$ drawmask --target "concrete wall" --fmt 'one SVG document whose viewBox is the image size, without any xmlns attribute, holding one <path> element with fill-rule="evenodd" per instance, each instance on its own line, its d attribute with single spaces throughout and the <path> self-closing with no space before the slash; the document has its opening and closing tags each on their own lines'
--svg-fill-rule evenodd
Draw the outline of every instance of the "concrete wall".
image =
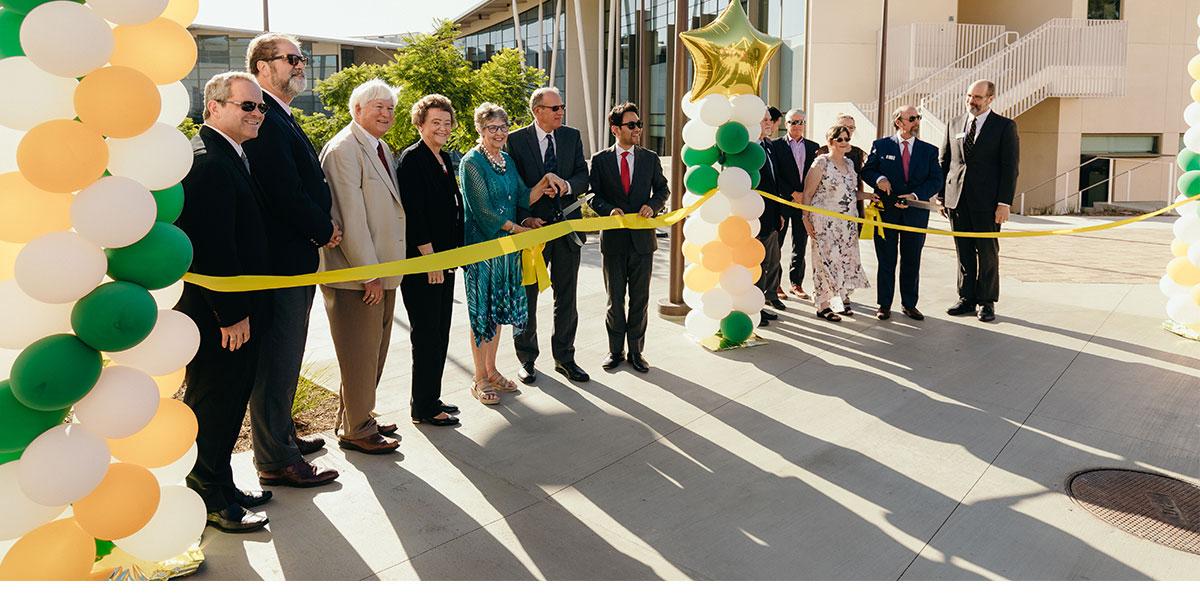
<svg viewBox="0 0 1200 600">
<path fill-rule="evenodd" d="M 1045 100 L 1016 118 L 1021 152 L 1020 172 L 1017 185 L 1018 198 L 1014 199 L 1014 208 L 1027 214 L 1062 213 L 1075 204 L 1074 197 L 1070 205 L 1061 202 L 1056 208 L 1055 200 L 1078 191 L 1078 173 L 1045 183 L 1057 175 L 1079 165 L 1080 152 L 1079 115 L 1081 102 L 1077 99 L 1056 99 Z M 1026 192 L 1023 201 L 1020 192 Z"/>
<path fill-rule="evenodd" d="M 1000 2 L 993 0 L 960 0 L 958 4 L 959 22 L 966 23 L 1006 25 L 1011 30 L 1024 35 L 1052 18 L 1086 18 L 1087 0 L 1007 0 Z M 1160 0 L 1140 1 L 1144 3 L 1156 3 Z M 1125 5 L 1137 3 L 1126 0 Z"/>
</svg>

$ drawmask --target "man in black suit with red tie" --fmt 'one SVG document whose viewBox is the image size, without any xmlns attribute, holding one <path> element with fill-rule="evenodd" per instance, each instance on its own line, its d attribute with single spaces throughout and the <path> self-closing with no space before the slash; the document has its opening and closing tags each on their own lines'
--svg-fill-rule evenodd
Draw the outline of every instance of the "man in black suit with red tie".
<svg viewBox="0 0 1200 600">
<path fill-rule="evenodd" d="M 606 321 L 610 351 L 602 366 L 606 370 L 614 370 L 624 359 L 624 349 L 628 343 L 628 363 L 639 373 L 648 373 L 649 366 L 642 353 L 648 321 L 649 291 L 654 251 L 658 248 L 654 229 L 614 229 L 601 232 L 601 248 L 608 301 Z M 591 162 L 590 187 L 594 194 L 589 205 L 601 216 L 631 214 L 649 218 L 662 209 L 669 196 L 668 185 L 657 154 L 640 146 L 643 130 L 643 124 L 636 104 L 627 102 L 614 107 L 609 115 L 610 129 L 617 142 L 613 146 L 594 155 Z M 630 302 L 626 313 L 626 293 Z"/>
</svg>

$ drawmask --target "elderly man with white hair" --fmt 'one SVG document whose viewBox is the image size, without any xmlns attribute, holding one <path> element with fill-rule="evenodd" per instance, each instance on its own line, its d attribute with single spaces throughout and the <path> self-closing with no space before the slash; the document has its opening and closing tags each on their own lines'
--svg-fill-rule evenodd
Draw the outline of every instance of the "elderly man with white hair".
<svg viewBox="0 0 1200 600">
<path fill-rule="evenodd" d="M 376 78 L 360 85 L 352 91 L 348 106 L 354 119 L 327 143 L 320 154 L 320 162 L 332 192 L 332 218 L 344 233 L 341 245 L 321 249 L 321 270 L 361 267 L 405 258 L 405 213 L 398 190 L 392 150 L 382 139 L 395 123 L 395 90 Z M 402 277 L 395 276 L 321 286 L 342 379 L 340 407 L 335 428 L 342 448 L 372 454 L 390 453 L 397 449 L 400 442 L 383 436 L 395 432 L 396 425 L 380 425 L 371 414 L 376 405 L 376 387 L 383 370 L 389 343 L 397 288 Z"/>
</svg>

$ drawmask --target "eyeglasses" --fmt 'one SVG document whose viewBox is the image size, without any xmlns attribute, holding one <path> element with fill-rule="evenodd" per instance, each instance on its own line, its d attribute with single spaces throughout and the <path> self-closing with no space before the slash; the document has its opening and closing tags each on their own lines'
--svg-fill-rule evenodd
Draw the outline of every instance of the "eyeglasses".
<svg viewBox="0 0 1200 600">
<path fill-rule="evenodd" d="M 555 105 L 539 105 L 540 108 L 545 108 L 551 111 L 556 113 L 565 110 L 567 104 L 563 104 Z"/>
<path fill-rule="evenodd" d="M 482 128 L 490 134 L 495 134 L 501 132 L 508 132 L 510 128 L 509 124 L 498 124 L 494 125 L 487 125 Z"/>
<path fill-rule="evenodd" d="M 920 115 L 913 115 L 906 117 L 900 117 L 900 121 L 906 121 L 910 123 L 920 121 L 923 117 Z"/>
<path fill-rule="evenodd" d="M 791 120 L 786 122 L 789 126 L 800 125 L 805 125 L 807 121 L 803 120 Z"/>
<path fill-rule="evenodd" d="M 307 63 L 311 60 L 308 56 L 292 54 L 275 56 L 265 59 L 269 62 L 277 60 L 285 60 L 293 67 L 303 63 Z"/>
<path fill-rule="evenodd" d="M 631 131 L 643 128 L 643 122 L 641 120 L 633 121 L 620 124 L 618 127 L 624 127 Z"/>
<path fill-rule="evenodd" d="M 833 140 L 832 141 L 840 143 L 848 143 L 852 140 L 851 139 L 846 137 L 836 137 L 838 138 L 833 138 Z"/>
<path fill-rule="evenodd" d="M 239 106 L 241 110 L 248 113 L 253 111 L 256 109 L 263 114 L 266 114 L 269 108 L 269 104 L 258 102 L 258 103 L 249 100 L 240 102 L 229 100 L 218 100 L 216 101 L 222 104 L 233 104 Z"/>
</svg>

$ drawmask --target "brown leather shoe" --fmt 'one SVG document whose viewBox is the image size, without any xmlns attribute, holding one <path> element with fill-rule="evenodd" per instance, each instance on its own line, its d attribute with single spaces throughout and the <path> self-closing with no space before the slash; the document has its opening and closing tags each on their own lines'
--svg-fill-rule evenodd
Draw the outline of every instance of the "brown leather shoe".
<svg viewBox="0 0 1200 600">
<path fill-rule="evenodd" d="M 302 488 L 315 487 L 327 484 L 336 479 L 340 475 L 336 470 L 319 467 L 303 460 L 299 461 L 282 469 L 271 471 L 258 471 L 260 485 L 297 487 Z"/>
<path fill-rule="evenodd" d="M 302 455 L 306 455 L 314 453 L 321 449 L 325 446 L 325 439 L 315 436 L 311 438 L 302 438 L 297 436 L 293 438 Z"/>
<path fill-rule="evenodd" d="M 395 433 L 398 429 L 398 425 L 393 423 L 394 424 L 377 424 L 378 433 L 381 435 L 389 435 Z"/>
<path fill-rule="evenodd" d="M 367 454 L 385 454 L 393 452 L 397 449 L 400 441 L 386 438 L 381 435 L 376 434 L 362 439 L 339 439 L 338 446 L 344 449 L 355 451 Z"/>
</svg>

